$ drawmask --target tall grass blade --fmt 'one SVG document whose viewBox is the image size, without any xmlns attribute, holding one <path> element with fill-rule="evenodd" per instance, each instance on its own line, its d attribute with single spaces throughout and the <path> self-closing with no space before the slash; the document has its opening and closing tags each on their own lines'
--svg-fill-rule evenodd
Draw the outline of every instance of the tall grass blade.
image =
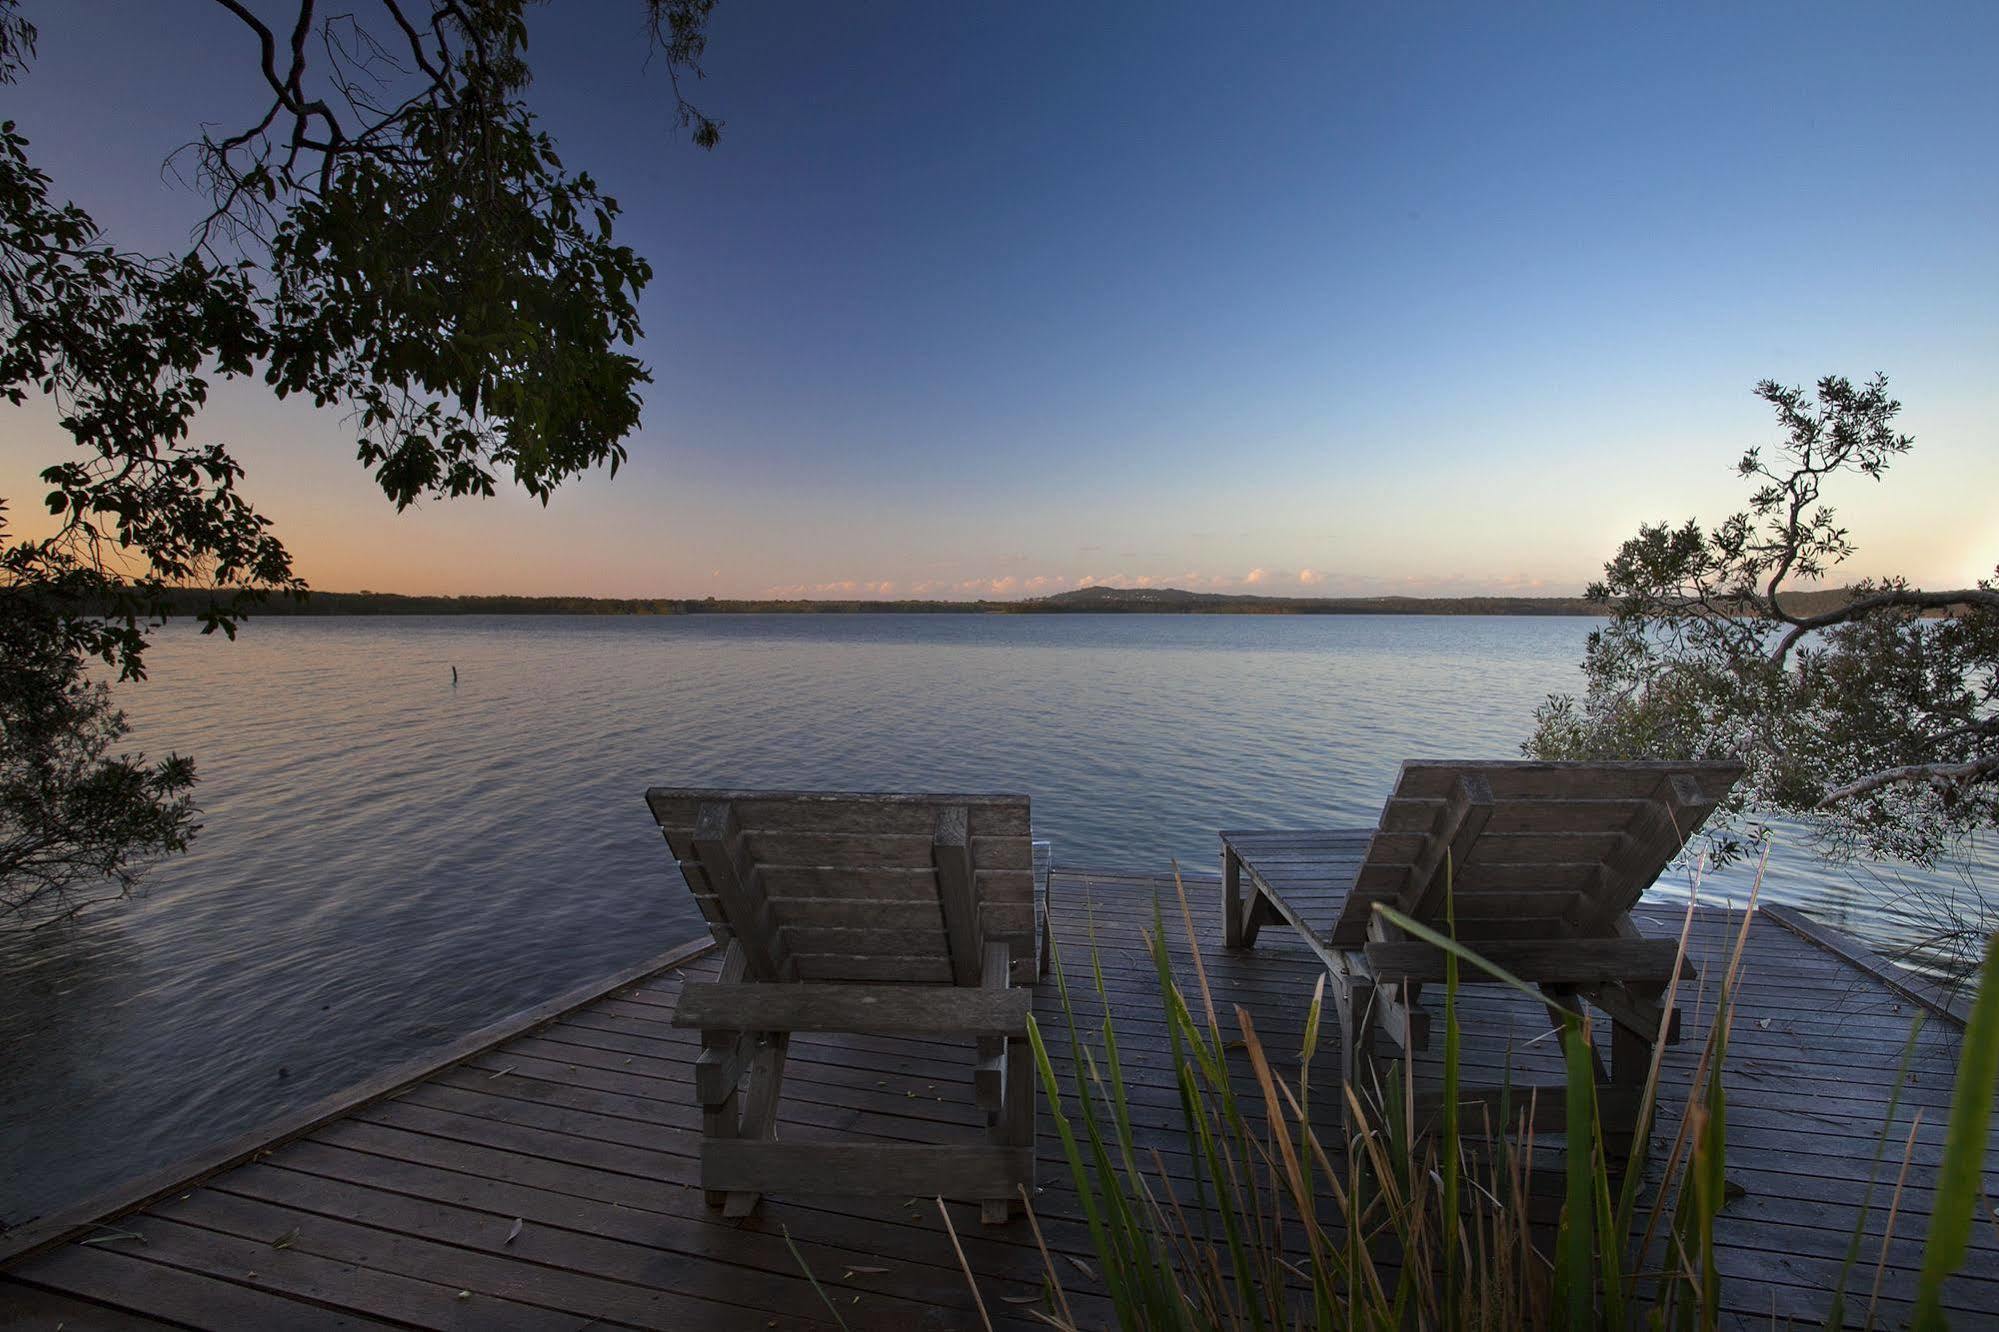
<svg viewBox="0 0 1999 1332">
<path fill-rule="evenodd" d="M 1565 1201 L 1558 1227 L 1555 1283 L 1563 1308 L 1564 1326 L 1572 1332 L 1584 1332 L 1595 1325 L 1595 1288 L 1592 1259 L 1597 1236 L 1594 1216 L 1596 1151 L 1595 1146 L 1594 1063 L 1588 1032 L 1579 1015 L 1564 1010 L 1561 1038 L 1566 1070 L 1565 1132 L 1566 1136 Z"/>
<path fill-rule="evenodd" d="M 1444 1260 L 1444 1314 L 1446 1326 L 1458 1327 L 1461 1313 L 1458 1230 L 1460 1225 L 1459 1198 L 1460 1135 L 1459 1070 L 1461 1055 L 1461 1033 L 1458 1020 L 1459 960 L 1454 954 L 1445 955 L 1445 1022 L 1441 1158 L 1442 1175 L 1441 1242 Z M 1448 847 L 1445 854 L 1445 906 L 1447 931 L 1455 939 L 1454 865 Z"/>
<path fill-rule="evenodd" d="M 1030 1014 L 1028 1022 L 1028 1037 L 1055 1127 L 1064 1150 L 1095 1249 L 1108 1267 L 1114 1250 L 1098 1200 L 1095 1183 L 1085 1166 L 1079 1144 L 1063 1105 L 1060 1087 L 1037 1022 Z M 1128 1311 L 1128 1299 L 1114 1273 L 1106 1273 L 1106 1282 L 1122 1322 Z M 1062 970 L 1059 946 L 1053 946 L 1054 956 L 1052 968 L 1057 977 L 1065 1012 L 1069 1007 L 1070 1001 Z"/>
<path fill-rule="evenodd" d="M 1913 1020 L 1903 1049 L 1890 1099 L 1870 1165 L 1868 1181 L 1832 1294 L 1832 1301 L 1826 1322 L 1827 1332 L 1841 1332 L 1844 1327 L 1846 1291 L 1850 1275 L 1859 1258 L 1890 1130 L 1894 1124 L 1926 1015 L 1919 1012 Z"/>
<path fill-rule="evenodd" d="M 1881 1290 L 1909 1168 L 1913 1160 L 1915 1144 L 1923 1118 L 1923 1111 L 1919 1108 L 1913 1115 L 1894 1189 L 1892 1193 L 1870 1296 L 1865 1327 L 1870 1332 L 1875 1325 Z"/>
<path fill-rule="evenodd" d="M 1376 903 L 1374 909 L 1382 918 L 1417 939 L 1438 948 L 1450 956 L 1470 964 L 1498 982 L 1516 990 L 1539 1005 L 1545 1004 L 1545 997 L 1538 988 L 1521 979 L 1505 968 L 1487 960 L 1472 949 L 1381 903 Z"/>
<path fill-rule="evenodd" d="M 1965 1032 L 1932 1213 L 1917 1289 L 1917 1302 L 1912 1324 L 1917 1332 L 1930 1332 L 1947 1327 L 1942 1300 L 1944 1283 L 1964 1262 L 1980 1197 L 1995 1084 L 1999 1084 L 1999 932 L 1988 940 L 1977 993 Z"/>
</svg>

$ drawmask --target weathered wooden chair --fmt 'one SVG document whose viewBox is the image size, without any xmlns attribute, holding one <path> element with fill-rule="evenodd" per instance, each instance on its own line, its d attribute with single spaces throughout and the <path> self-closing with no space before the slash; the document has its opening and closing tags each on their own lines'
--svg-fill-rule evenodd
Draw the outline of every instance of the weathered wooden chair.
<svg viewBox="0 0 1999 1332">
<path fill-rule="evenodd" d="M 1373 909 L 1383 902 L 1445 934 L 1448 886 L 1458 940 L 1542 991 L 1552 1019 L 1587 1002 L 1610 1020 L 1610 1068 L 1595 1054 L 1600 1116 L 1607 1145 L 1628 1149 L 1655 1043 L 1678 1041 L 1678 1012 L 1664 1012 L 1665 987 L 1674 979 L 1676 940 L 1645 938 L 1628 916 L 1630 909 L 1711 813 L 1743 770 L 1735 763 L 1410 762 L 1405 765 L 1372 833 L 1222 833 L 1226 944 L 1250 947 L 1262 922 L 1276 916 L 1292 924 L 1330 968 L 1339 1010 L 1345 1074 L 1364 1098 L 1395 1084 L 1382 1060 L 1406 1059 L 1427 1046 L 1429 1015 L 1422 1006 L 1422 986 L 1445 979 L 1442 950 L 1407 937 Z M 1459 1104 L 1535 1106 L 1535 1129 L 1560 1129 L 1564 1098 L 1518 1084 L 1463 1089 Z M 1419 1094 L 1414 1110 L 1419 1127 L 1433 1122 L 1438 1096 Z M 1488 983 L 1486 973 L 1462 964 L 1460 985 Z"/>
<path fill-rule="evenodd" d="M 1029 799 L 1020 795 L 897 795 L 653 788 L 646 798 L 713 933 L 726 950 L 719 981 L 684 984 L 673 1021 L 703 1034 L 694 1076 L 704 1115 L 701 1176 L 707 1200 L 731 1216 L 748 1215 L 764 1192 L 944 1196 L 980 1200 L 983 1221 L 1005 1223 L 1022 1185 L 1033 1188 L 1036 1078 L 1025 1033 L 1033 986 L 1045 964 L 1045 844 L 1031 844 Z M 788 1044 L 793 1032 L 977 1038 L 973 1085 L 989 1124 L 986 1144 L 922 1145 L 778 1141 L 774 1125 Z"/>
</svg>

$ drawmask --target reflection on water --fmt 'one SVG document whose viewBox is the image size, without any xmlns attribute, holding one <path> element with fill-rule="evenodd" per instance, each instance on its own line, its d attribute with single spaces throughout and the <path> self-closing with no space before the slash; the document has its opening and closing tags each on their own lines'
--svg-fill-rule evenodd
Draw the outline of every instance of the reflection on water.
<svg viewBox="0 0 1999 1332">
<path fill-rule="evenodd" d="M 192 853 L 155 871 L 145 896 L 67 927 L 0 943 L 0 1218 L 13 1223 L 201 1148 L 451 1037 L 700 932 L 640 797 L 649 783 L 1027 791 L 1059 865 L 1214 868 L 1219 827 L 1370 825 L 1403 757 L 1513 757 L 1543 693 L 1576 688 L 1587 621 L 1573 619 L 1160 617 L 828 616 L 665 619 L 484 618 L 259 620 L 233 646 L 176 626 L 154 648 L 151 682 L 123 692 L 139 744 L 197 757 L 206 828 Z M 1908 933 L 1847 875 L 1780 847 L 1764 892 L 1876 940 Z M 1709 886 L 1739 893 L 1745 877 L 1734 871 Z"/>
</svg>

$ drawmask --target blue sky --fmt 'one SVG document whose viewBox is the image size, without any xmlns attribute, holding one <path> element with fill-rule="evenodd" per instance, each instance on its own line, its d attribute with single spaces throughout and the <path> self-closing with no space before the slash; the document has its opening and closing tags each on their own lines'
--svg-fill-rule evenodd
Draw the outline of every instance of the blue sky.
<svg viewBox="0 0 1999 1332">
<path fill-rule="evenodd" d="M 1887 371 L 1919 448 L 1881 486 L 1855 481 L 1835 496 L 1862 546 L 1853 572 L 1965 581 L 1999 564 L 1999 78 L 1999 6 L 1346 6 L 720 5 L 698 102 L 727 123 L 721 148 L 704 155 L 676 136 L 663 73 L 646 65 L 637 4 L 561 0 L 533 14 L 534 103 L 565 149 L 625 204 L 621 235 L 654 262 L 642 354 L 656 376 L 627 470 L 566 489 L 546 511 L 519 496 L 394 513 L 355 463 L 340 419 L 232 387 L 207 421 L 249 461 L 248 485 L 318 586 L 431 592 L 1024 594 L 1096 581 L 1339 593 L 1576 590 L 1640 521 L 1722 516 L 1742 495 L 1729 467 L 1743 446 L 1773 439 L 1754 382 Z M 38 69 L 4 96 L 44 167 L 123 242 L 167 246 L 184 237 L 200 201 L 160 178 L 159 160 L 205 121 L 239 121 L 257 96 L 249 38 L 209 0 L 29 2 L 44 35 Z M 43 413 L 22 412 L 0 440 L 0 495 L 33 495 L 32 475 L 65 447 Z"/>
</svg>

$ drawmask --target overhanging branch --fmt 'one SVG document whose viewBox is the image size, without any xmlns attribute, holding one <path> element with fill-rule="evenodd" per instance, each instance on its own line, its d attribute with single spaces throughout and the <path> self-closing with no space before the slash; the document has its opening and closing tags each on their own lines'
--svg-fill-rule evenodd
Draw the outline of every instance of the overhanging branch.
<svg viewBox="0 0 1999 1332">
<path fill-rule="evenodd" d="M 1945 610 L 1962 607 L 1977 607 L 1999 612 L 1999 588 L 1974 588 L 1932 592 L 1915 589 L 1890 590 L 1860 598 L 1834 610 L 1791 620 L 1792 626 L 1779 641 L 1770 658 L 1771 666 L 1781 666 L 1796 643 L 1810 633 L 1859 619 L 1878 610 L 1896 607 Z"/>
<path fill-rule="evenodd" d="M 1986 778 L 1999 776 L 1999 753 L 1960 763 L 1915 764 L 1882 770 L 1828 791 L 1817 804 L 1822 809 L 1892 785 L 1911 784 L 1927 785 L 1941 790 L 1955 792 Z"/>
</svg>

